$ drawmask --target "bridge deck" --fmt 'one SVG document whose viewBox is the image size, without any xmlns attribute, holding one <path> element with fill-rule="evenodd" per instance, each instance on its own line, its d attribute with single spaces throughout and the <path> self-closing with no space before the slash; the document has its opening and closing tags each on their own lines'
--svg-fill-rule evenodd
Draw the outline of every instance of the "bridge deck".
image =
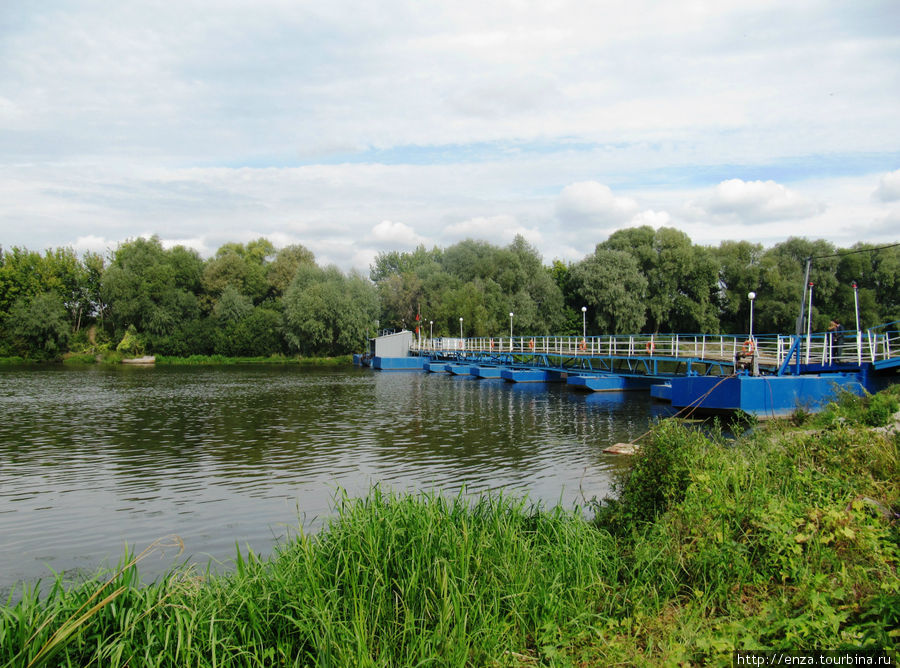
<svg viewBox="0 0 900 668">
<path fill-rule="evenodd" d="M 589 337 L 567 336 L 545 336 L 414 339 L 410 349 L 411 354 L 492 364 L 533 366 L 591 373 L 664 376 L 694 374 L 705 375 L 726 375 L 732 373 L 736 365 L 749 364 L 755 354 L 757 363 L 764 373 L 792 373 L 799 367 L 814 366 L 820 370 L 843 370 L 869 362 L 877 369 L 900 368 L 900 334 L 894 322 L 860 332 L 819 333 L 800 338 L 778 335 L 752 337 L 731 335 L 649 334 Z"/>
</svg>

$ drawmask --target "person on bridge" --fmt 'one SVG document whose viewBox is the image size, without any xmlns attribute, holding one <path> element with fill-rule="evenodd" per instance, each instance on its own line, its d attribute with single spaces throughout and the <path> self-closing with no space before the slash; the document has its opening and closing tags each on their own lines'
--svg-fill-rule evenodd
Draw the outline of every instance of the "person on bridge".
<svg viewBox="0 0 900 668">
<path fill-rule="evenodd" d="M 841 324 L 836 320 L 831 320 L 828 330 L 830 337 L 830 356 L 832 363 L 838 361 L 840 357 L 844 338 L 844 330 Z"/>
</svg>

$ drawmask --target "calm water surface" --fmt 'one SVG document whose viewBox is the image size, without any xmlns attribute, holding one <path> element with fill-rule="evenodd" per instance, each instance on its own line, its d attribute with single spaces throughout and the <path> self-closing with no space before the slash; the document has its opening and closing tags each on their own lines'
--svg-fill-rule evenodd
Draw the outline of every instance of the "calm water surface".
<svg viewBox="0 0 900 668">
<path fill-rule="evenodd" d="M 624 462 L 601 451 L 608 445 L 640 435 L 659 408 L 643 393 L 583 395 L 559 385 L 519 384 L 417 372 L 376 372 L 358 369 L 306 370 L 293 367 L 75 367 L 0 368 L 0 590 L 6 591 L 17 582 L 48 576 L 50 571 L 88 571 L 117 562 L 126 545 L 140 549 L 161 536 L 175 533 L 184 540 L 188 557 L 206 564 L 210 558 L 225 561 L 234 556 L 236 543 L 264 553 L 298 525 L 313 531 L 329 518 L 337 489 L 362 497 L 374 483 L 395 490 L 441 490 L 449 494 L 465 486 L 469 494 L 500 488 L 551 504 L 569 505 L 607 493 L 612 471 Z M 176 563 L 171 553 L 142 563 L 142 572 L 153 577 Z"/>
</svg>

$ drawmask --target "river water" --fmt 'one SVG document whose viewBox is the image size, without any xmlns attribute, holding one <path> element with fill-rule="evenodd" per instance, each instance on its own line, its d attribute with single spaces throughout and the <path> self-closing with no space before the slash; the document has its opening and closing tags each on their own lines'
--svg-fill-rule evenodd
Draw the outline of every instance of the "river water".
<svg viewBox="0 0 900 668">
<path fill-rule="evenodd" d="M 374 485 L 399 491 L 438 490 L 449 495 L 465 488 L 467 494 L 500 489 L 547 504 L 573 505 L 608 493 L 612 474 L 624 459 L 602 453 L 603 447 L 641 435 L 655 415 L 668 409 L 652 404 L 646 393 L 584 394 L 557 384 L 520 384 L 418 372 L 378 372 L 365 369 L 307 369 L 285 366 L 175 367 L 142 368 L 45 366 L 0 368 L 0 592 L 7 592 L 19 582 L 48 577 L 50 570 L 75 575 L 115 564 L 127 546 L 139 551 L 159 537 L 176 533 L 185 543 L 186 553 L 176 559 L 171 551 L 141 563 L 142 574 L 152 577 L 187 559 L 205 566 L 211 559 L 228 563 L 238 544 L 264 554 L 299 525 L 314 532 L 331 516 L 338 491 L 361 497 Z"/>
</svg>

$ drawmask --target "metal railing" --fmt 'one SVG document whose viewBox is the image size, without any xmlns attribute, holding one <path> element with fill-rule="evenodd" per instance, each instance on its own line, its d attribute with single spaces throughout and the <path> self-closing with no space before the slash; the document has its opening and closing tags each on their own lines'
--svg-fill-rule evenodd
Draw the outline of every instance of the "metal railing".
<svg viewBox="0 0 900 668">
<path fill-rule="evenodd" d="M 638 334 L 637 335 L 565 336 L 476 337 L 468 338 L 445 337 L 430 339 L 426 337 L 412 340 L 411 351 L 424 354 L 473 353 L 498 354 L 609 357 L 647 357 L 731 361 L 738 357 L 750 357 L 755 353 L 761 364 L 780 365 L 791 350 L 795 337 L 780 335 L 753 336 L 752 340 L 745 335 L 708 334 Z M 822 364 L 875 362 L 900 356 L 900 321 L 862 331 L 824 332 L 801 337 L 799 349 L 800 362 L 804 364 Z"/>
</svg>

